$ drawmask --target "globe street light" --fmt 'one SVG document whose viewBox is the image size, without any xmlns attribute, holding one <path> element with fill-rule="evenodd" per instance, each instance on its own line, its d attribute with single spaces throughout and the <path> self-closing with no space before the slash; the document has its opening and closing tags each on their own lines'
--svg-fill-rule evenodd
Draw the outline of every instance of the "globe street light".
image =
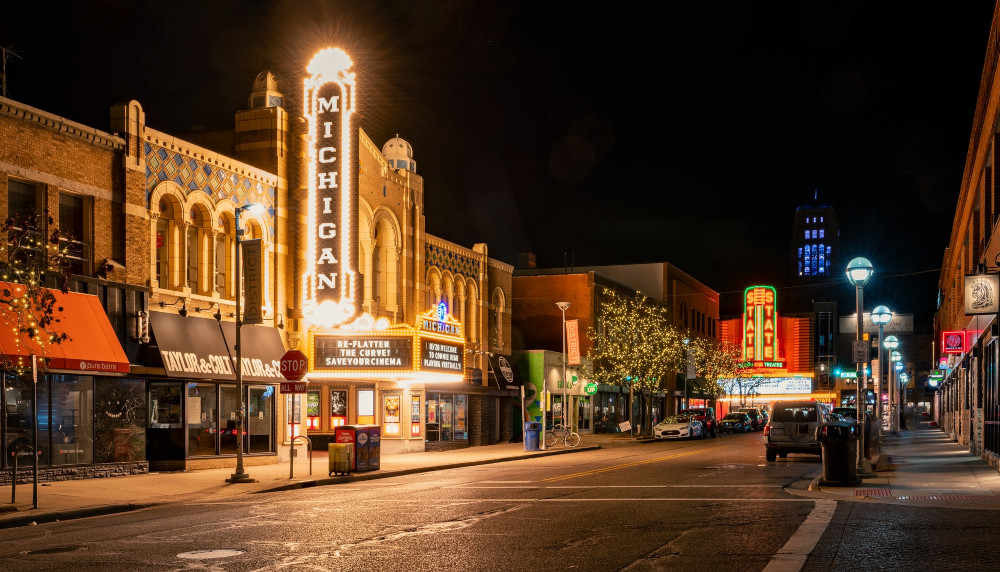
<svg viewBox="0 0 1000 572">
<path fill-rule="evenodd" d="M 555 303 L 562 312 L 562 360 L 563 364 L 562 397 L 562 418 L 564 431 L 569 431 L 569 424 L 567 400 L 567 381 L 566 364 L 567 360 L 566 353 L 566 320 L 565 315 L 566 311 L 571 304 L 565 301 Z"/>
<path fill-rule="evenodd" d="M 243 231 L 240 222 L 240 217 L 243 212 L 247 212 L 252 216 L 257 216 L 263 213 L 265 209 L 261 204 L 253 203 L 235 208 L 235 241 L 236 251 L 235 262 L 236 268 L 235 272 L 236 290 L 235 296 L 236 316 L 236 330 L 235 341 L 237 396 L 239 401 L 236 424 L 237 438 L 237 464 L 235 472 L 226 480 L 233 483 L 248 482 L 256 482 L 244 470 L 243 462 L 245 406 L 243 392 L 241 331 L 243 318 L 241 308 L 241 300 L 243 293 L 243 289 L 241 273 L 241 238 Z"/>
<path fill-rule="evenodd" d="M 887 378 L 889 412 L 888 410 L 889 423 L 889 430 L 895 433 L 894 407 L 895 384 L 893 381 L 894 373 L 894 369 L 891 364 L 888 367 Z M 891 362 L 893 353 L 899 353 L 894 351 L 899 345 L 898 339 L 893 335 L 888 335 L 882 343 L 884 347 L 889 353 L 889 361 Z"/>
<path fill-rule="evenodd" d="M 870 261 L 861 256 L 850 261 L 847 266 L 846 273 L 849 281 L 856 288 L 856 304 L 857 324 L 856 339 L 854 347 L 855 362 L 858 370 L 858 394 L 856 399 L 857 419 L 863 429 L 865 406 L 863 397 L 867 390 L 865 371 L 867 348 L 863 346 L 863 316 L 862 312 L 863 306 L 863 286 L 873 273 L 873 267 Z M 859 438 L 857 462 L 858 474 L 864 473 L 864 431 L 862 430 Z"/>
<path fill-rule="evenodd" d="M 881 405 L 881 389 L 887 386 L 887 379 L 882 375 L 883 370 L 889 371 L 884 365 L 882 349 L 884 330 L 884 326 L 891 321 L 893 316 L 891 311 L 884 305 L 880 305 L 871 311 L 871 318 L 873 323 L 877 324 L 879 329 L 878 348 L 878 364 L 879 370 L 876 376 L 879 381 L 878 387 L 876 389 L 876 402 L 875 406 L 878 423 L 877 427 L 881 429 L 881 420 L 882 416 Z"/>
</svg>

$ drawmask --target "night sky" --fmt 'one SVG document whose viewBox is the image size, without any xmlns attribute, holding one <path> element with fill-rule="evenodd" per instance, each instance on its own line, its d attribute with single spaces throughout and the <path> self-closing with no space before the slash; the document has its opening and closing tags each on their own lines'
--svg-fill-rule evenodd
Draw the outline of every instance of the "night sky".
<svg viewBox="0 0 1000 572">
<path fill-rule="evenodd" d="M 465 246 L 486 241 L 491 256 L 514 265 L 519 252 L 534 251 L 540 267 L 669 261 L 716 290 L 732 293 L 752 284 L 789 285 L 791 222 L 795 207 L 817 199 L 838 209 L 844 260 L 865 255 L 877 268 L 865 298 L 905 312 L 928 314 L 934 310 L 938 272 L 951 230 L 994 6 L 992 2 L 812 2 L 723 4 L 711 2 L 572 2 L 274 1 L 129 2 L 108 0 L 72 3 L 18 2 L 6 7 L 0 25 L 0 45 L 17 51 L 7 64 L 8 97 L 105 131 L 111 104 L 136 98 L 144 107 L 149 127 L 182 137 L 193 127 L 232 129 L 234 112 L 245 108 L 255 74 L 269 69 L 298 87 L 301 77 L 293 77 L 322 46 L 341 46 L 354 60 L 359 83 L 357 123 L 379 147 L 396 133 L 411 143 L 425 186 L 427 232 Z"/>
</svg>

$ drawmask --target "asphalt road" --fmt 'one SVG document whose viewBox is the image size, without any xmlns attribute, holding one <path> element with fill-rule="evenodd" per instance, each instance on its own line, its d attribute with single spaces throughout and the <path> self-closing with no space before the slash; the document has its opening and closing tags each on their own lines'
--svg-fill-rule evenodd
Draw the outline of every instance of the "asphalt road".
<svg viewBox="0 0 1000 572">
<path fill-rule="evenodd" d="M 205 570 L 228 571 L 285 570 L 474 570 L 478 571 L 563 570 L 772 570 L 918 569 L 932 570 L 993 568 L 995 560 L 988 555 L 1000 530 L 1000 511 L 959 507 L 840 501 L 786 488 L 819 470 L 819 457 L 792 455 L 775 463 L 765 463 L 759 432 L 686 442 L 660 442 L 418 474 L 357 483 L 242 496 L 219 502 L 182 503 L 134 512 L 0 531 L 0 570 Z"/>
</svg>

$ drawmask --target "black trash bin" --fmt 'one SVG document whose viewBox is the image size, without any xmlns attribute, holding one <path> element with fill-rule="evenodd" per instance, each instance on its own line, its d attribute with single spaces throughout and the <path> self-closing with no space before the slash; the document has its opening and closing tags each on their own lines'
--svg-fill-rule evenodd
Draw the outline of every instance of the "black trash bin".
<svg viewBox="0 0 1000 572">
<path fill-rule="evenodd" d="M 860 484 L 861 480 L 857 475 L 857 457 L 859 434 L 859 425 L 852 423 L 825 423 L 819 425 L 816 430 L 816 438 L 822 449 L 822 461 L 823 475 L 820 484 L 830 486 L 853 486 Z"/>
<path fill-rule="evenodd" d="M 538 451 L 541 428 L 541 424 L 538 422 L 524 422 L 524 442 L 526 451 Z"/>
</svg>

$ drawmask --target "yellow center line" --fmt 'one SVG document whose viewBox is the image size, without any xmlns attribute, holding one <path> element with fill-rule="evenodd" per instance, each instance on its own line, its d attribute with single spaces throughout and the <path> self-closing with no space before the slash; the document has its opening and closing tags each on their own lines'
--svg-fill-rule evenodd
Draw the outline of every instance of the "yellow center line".
<svg viewBox="0 0 1000 572">
<path fill-rule="evenodd" d="M 706 448 L 697 449 L 685 452 L 677 453 L 636 462 L 622 464 L 565 475 L 543 479 L 538 482 L 556 482 L 573 478 L 587 476 L 653 463 L 675 459 L 695 454 L 711 451 L 715 449 L 726 447 L 728 445 L 720 445 Z"/>
</svg>

